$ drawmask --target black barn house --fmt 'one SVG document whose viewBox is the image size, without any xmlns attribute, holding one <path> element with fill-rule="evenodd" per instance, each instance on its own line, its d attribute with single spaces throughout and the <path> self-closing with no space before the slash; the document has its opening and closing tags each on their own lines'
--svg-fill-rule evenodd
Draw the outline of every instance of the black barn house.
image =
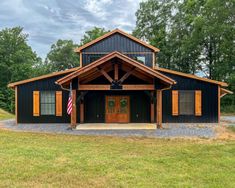
<svg viewBox="0 0 235 188">
<path fill-rule="evenodd" d="M 220 116 L 220 98 L 226 94 L 231 92 L 223 88 L 228 85 L 223 82 L 203 78 L 167 69 L 159 68 L 155 57 L 160 50 L 120 30 L 116 29 L 101 37 L 74 50 L 80 57 L 80 62 L 81 66 L 71 69 L 42 76 L 9 84 L 9 86 L 15 90 L 16 116 L 17 123 L 71 123 L 72 126 L 82 123 L 156 123 L 158 127 L 162 127 L 162 123 L 215 123 L 219 122 Z M 66 113 L 70 84 L 72 84 L 72 89 L 73 107 L 71 116 Z"/>
</svg>

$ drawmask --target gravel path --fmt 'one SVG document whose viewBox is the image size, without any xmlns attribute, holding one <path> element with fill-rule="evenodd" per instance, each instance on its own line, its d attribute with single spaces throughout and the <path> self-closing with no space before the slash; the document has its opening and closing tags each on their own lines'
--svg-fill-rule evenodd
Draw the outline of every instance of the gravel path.
<svg viewBox="0 0 235 188">
<path fill-rule="evenodd" d="M 0 122 L 2 128 L 17 131 L 37 132 L 48 133 L 70 134 L 73 135 L 102 135 L 115 136 L 128 137 L 132 136 L 147 137 L 161 137 L 159 138 L 166 137 L 164 138 L 173 137 L 198 137 L 211 138 L 215 136 L 214 127 L 219 125 L 213 124 L 163 124 L 164 129 L 148 130 L 67 130 L 68 124 L 20 124 L 16 126 L 13 120 L 6 120 Z"/>
<path fill-rule="evenodd" d="M 222 116 L 221 119 L 222 121 L 226 121 L 231 123 L 235 123 L 235 116 Z"/>
</svg>

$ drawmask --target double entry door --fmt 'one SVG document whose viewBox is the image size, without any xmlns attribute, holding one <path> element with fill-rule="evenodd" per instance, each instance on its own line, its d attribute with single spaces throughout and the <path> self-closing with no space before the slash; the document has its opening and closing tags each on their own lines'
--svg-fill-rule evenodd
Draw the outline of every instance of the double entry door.
<svg viewBox="0 0 235 188">
<path fill-rule="evenodd" d="M 128 123 L 129 121 L 130 108 L 130 103 L 129 96 L 106 96 L 105 105 L 106 109 L 105 111 L 106 123 Z"/>
</svg>

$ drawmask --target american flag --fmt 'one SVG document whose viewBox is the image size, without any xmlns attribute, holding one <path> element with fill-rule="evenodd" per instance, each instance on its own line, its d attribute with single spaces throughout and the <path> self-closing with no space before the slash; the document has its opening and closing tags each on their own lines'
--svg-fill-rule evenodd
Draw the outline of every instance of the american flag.
<svg viewBox="0 0 235 188">
<path fill-rule="evenodd" d="M 70 83 L 70 88 L 68 101 L 67 108 L 67 114 L 69 114 L 70 115 L 72 111 L 72 88 Z"/>
</svg>

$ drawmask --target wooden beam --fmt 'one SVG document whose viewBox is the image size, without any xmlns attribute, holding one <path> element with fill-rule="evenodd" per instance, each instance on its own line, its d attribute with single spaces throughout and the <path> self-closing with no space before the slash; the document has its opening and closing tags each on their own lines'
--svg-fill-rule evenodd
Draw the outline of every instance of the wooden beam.
<svg viewBox="0 0 235 188">
<path fill-rule="evenodd" d="M 124 74 L 120 80 L 118 81 L 120 84 L 123 83 L 124 79 L 125 80 L 133 73 L 134 69 L 134 68 Z"/>
<path fill-rule="evenodd" d="M 76 111 L 77 113 L 76 108 L 76 90 L 72 90 L 72 105 L 71 120 L 71 127 L 74 128 L 76 127 L 77 119 L 77 115 Z"/>
<path fill-rule="evenodd" d="M 104 84 L 106 85 L 102 85 L 88 84 L 81 84 L 80 86 L 79 84 L 79 89 L 77 89 L 81 91 L 98 90 L 110 90 L 110 85 Z M 154 85 L 152 84 L 148 84 L 144 85 L 122 85 L 122 90 L 155 90 Z"/>
<path fill-rule="evenodd" d="M 114 80 L 109 76 L 107 72 L 102 69 L 98 70 L 101 72 L 110 83 L 113 83 Z"/>
<path fill-rule="evenodd" d="M 79 85 L 79 90 L 83 91 L 90 90 L 110 90 L 110 85 L 93 85 L 95 84 L 91 85 L 89 84 L 85 84 L 83 85 Z"/>
<path fill-rule="evenodd" d="M 18 123 L 18 88 L 19 87 L 15 86 L 15 119 L 17 125 Z"/>
<path fill-rule="evenodd" d="M 119 74 L 118 69 L 118 64 L 116 64 L 118 63 L 114 64 L 114 80 L 117 81 L 118 79 L 118 72 Z"/>
<path fill-rule="evenodd" d="M 162 128 L 162 90 L 157 90 L 157 97 L 156 112 L 156 118 L 157 128 Z"/>
<path fill-rule="evenodd" d="M 154 123 L 154 99 L 153 101 L 154 96 L 154 92 L 152 90 L 151 93 L 151 98 L 150 111 L 151 119 L 151 123 Z"/>
<path fill-rule="evenodd" d="M 83 66 L 82 61 L 82 54 L 84 53 L 80 52 L 79 56 L 80 54 L 80 67 L 82 67 Z"/>
<path fill-rule="evenodd" d="M 80 101 L 80 123 L 84 123 L 84 101 Z"/>
<path fill-rule="evenodd" d="M 153 62 L 152 60 L 153 70 L 156 66 L 156 57 L 154 51 L 153 54 Z"/>
<path fill-rule="evenodd" d="M 147 85 L 122 85 L 122 90 L 154 90 L 154 88 L 155 90 L 154 85 L 150 84 L 145 84 Z"/>
<path fill-rule="evenodd" d="M 219 84 L 218 87 L 218 123 L 220 123 L 220 112 L 221 114 L 220 109 L 220 97 L 221 93 L 220 95 L 221 91 Z"/>
</svg>

